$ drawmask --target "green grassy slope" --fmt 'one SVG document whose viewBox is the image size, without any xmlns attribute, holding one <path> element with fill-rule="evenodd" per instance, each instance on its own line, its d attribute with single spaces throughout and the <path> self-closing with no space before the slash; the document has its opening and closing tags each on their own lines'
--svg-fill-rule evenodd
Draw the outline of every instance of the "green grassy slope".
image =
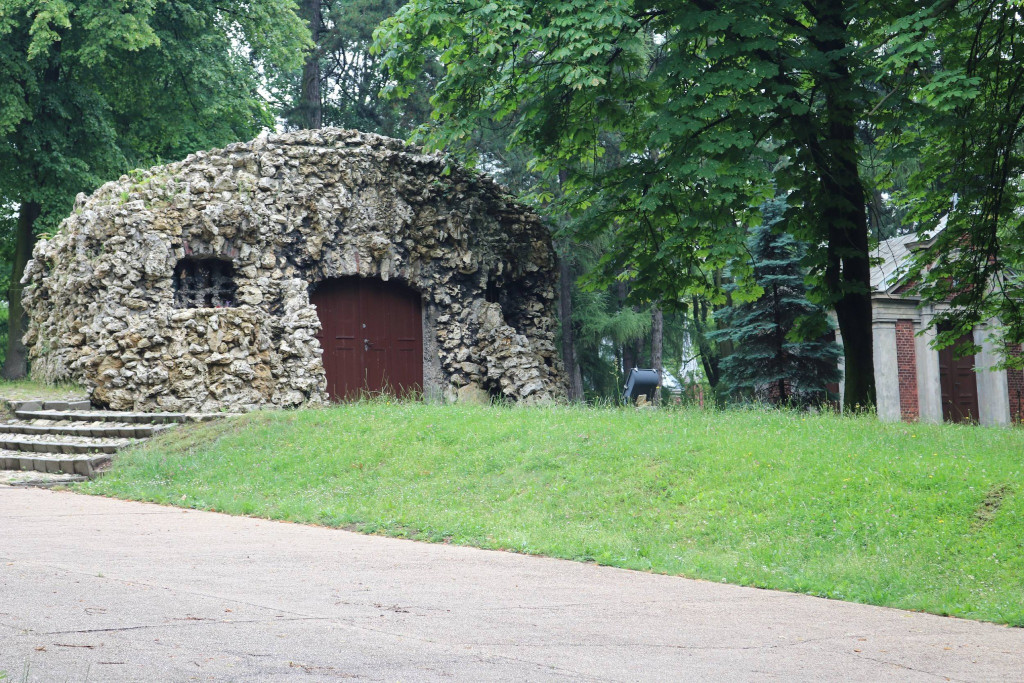
<svg viewBox="0 0 1024 683">
<path fill-rule="evenodd" d="M 78 488 L 85 492 L 242 514 L 591 561 L 604 564 L 1024 625 L 1024 431 L 945 425 L 880 424 L 874 419 L 751 410 L 718 412 L 560 408 L 538 409 L 449 407 L 371 402 L 319 410 L 254 414 L 238 419 L 176 430 L 121 456 L 108 476 Z"/>
</svg>

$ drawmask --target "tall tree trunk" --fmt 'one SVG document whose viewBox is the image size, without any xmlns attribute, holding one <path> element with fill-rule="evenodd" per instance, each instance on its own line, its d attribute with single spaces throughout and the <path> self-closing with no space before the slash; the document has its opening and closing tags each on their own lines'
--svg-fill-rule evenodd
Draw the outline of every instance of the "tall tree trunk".
<svg viewBox="0 0 1024 683">
<path fill-rule="evenodd" d="M 839 328 L 842 335 L 844 354 L 844 405 L 848 408 L 862 408 L 874 406 L 876 397 L 874 376 L 871 302 L 869 294 L 847 293 L 835 306 Z M 851 277 L 843 277 L 844 281 L 857 280 Z M 845 266 L 848 259 L 843 259 Z"/>
<path fill-rule="evenodd" d="M 581 368 L 577 358 L 573 367 L 572 374 L 569 379 L 573 386 L 576 387 L 575 392 L 577 390 L 580 402 L 584 399 L 584 395 Z"/>
<path fill-rule="evenodd" d="M 651 365 L 658 373 L 660 386 L 663 382 L 664 375 L 663 368 L 663 333 L 664 325 L 663 312 L 659 305 L 655 305 L 652 309 L 651 350 Z M 655 405 L 661 405 L 661 389 L 656 391 L 653 401 Z"/>
<path fill-rule="evenodd" d="M 8 291 L 8 341 L 6 358 L 0 376 L 6 379 L 20 379 L 27 375 L 27 351 L 22 340 L 27 328 L 27 323 L 21 299 L 23 289 L 21 281 L 35 242 L 34 225 L 41 212 L 40 204 L 33 202 L 21 202 L 17 224 L 14 260 L 12 267 L 10 287 Z"/>
<path fill-rule="evenodd" d="M 716 392 L 720 379 L 719 363 L 721 357 L 712 346 L 707 337 L 709 309 L 707 301 L 698 296 L 694 295 L 692 299 L 694 327 L 693 341 L 696 343 L 705 375 L 712 390 Z"/>
<path fill-rule="evenodd" d="M 318 129 L 322 127 L 321 75 L 319 56 L 319 40 L 322 32 L 321 9 L 321 0 L 303 0 L 301 8 L 301 14 L 308 22 L 314 46 L 308 56 L 303 68 L 301 83 L 301 100 L 299 104 L 300 122 L 301 127 L 305 129 Z"/>
<path fill-rule="evenodd" d="M 580 401 L 583 397 L 583 391 L 581 373 L 575 350 L 575 330 L 572 315 L 573 311 L 571 298 L 573 278 L 571 266 L 567 257 L 563 255 L 559 260 L 560 278 L 560 305 L 559 309 L 562 332 L 562 353 L 566 376 L 568 396 L 570 401 Z"/>
<path fill-rule="evenodd" d="M 568 398 L 572 402 L 583 401 L 584 395 L 581 371 L 576 350 L 576 329 L 573 319 L 572 286 L 574 281 L 571 264 L 569 258 L 570 242 L 566 240 L 560 243 L 562 253 L 559 255 L 560 283 L 560 305 L 559 312 L 562 331 L 563 355 L 563 364 L 565 368 Z M 558 173 L 559 193 L 563 192 L 569 176 L 568 170 L 560 169 Z"/>
<path fill-rule="evenodd" d="M 873 406 L 875 402 L 868 223 L 865 192 L 859 174 L 856 130 L 860 105 L 848 58 L 839 56 L 821 78 L 825 101 L 824 137 L 816 154 L 820 168 L 822 208 L 820 213 L 827 237 L 826 287 L 832 297 L 843 342 L 845 361 L 845 381 L 844 404 L 850 408 Z M 819 0 L 816 4 L 818 23 L 816 32 L 820 39 L 820 51 L 826 55 L 843 55 L 850 45 L 844 0 Z"/>
<path fill-rule="evenodd" d="M 628 377 L 630 370 L 637 366 L 637 361 L 632 342 L 623 345 L 622 349 L 623 369 L 623 381 L 625 384 L 625 378 Z"/>
<path fill-rule="evenodd" d="M 636 345 L 634 340 L 625 340 L 622 344 L 622 357 L 623 385 L 631 369 L 637 366 L 638 360 L 636 352 Z M 625 308 L 629 293 L 629 287 L 626 281 L 620 281 L 616 283 L 616 292 L 620 310 Z"/>
</svg>

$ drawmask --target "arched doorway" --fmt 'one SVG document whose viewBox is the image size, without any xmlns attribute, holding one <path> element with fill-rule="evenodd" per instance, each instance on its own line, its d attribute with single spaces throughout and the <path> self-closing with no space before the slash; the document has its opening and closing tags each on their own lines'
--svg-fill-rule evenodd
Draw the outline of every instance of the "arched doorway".
<svg viewBox="0 0 1024 683">
<path fill-rule="evenodd" d="M 310 301 L 316 308 L 322 328 L 317 336 L 323 351 L 322 359 L 326 374 L 328 394 L 332 400 L 354 399 L 365 393 L 388 393 L 400 396 L 423 390 L 422 307 L 420 294 L 402 284 L 358 277 L 348 277 L 322 281 L 310 295 Z"/>
</svg>

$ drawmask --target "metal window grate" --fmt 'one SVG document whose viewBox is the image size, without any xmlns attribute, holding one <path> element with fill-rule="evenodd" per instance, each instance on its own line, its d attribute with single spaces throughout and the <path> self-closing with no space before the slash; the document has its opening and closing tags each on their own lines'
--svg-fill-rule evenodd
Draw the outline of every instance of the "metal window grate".
<svg viewBox="0 0 1024 683">
<path fill-rule="evenodd" d="M 237 287 L 234 277 L 234 268 L 230 261 L 219 259 L 204 259 L 184 258 L 179 261 L 174 271 L 173 282 L 175 306 L 179 308 L 213 308 L 234 306 L 235 296 Z"/>
</svg>

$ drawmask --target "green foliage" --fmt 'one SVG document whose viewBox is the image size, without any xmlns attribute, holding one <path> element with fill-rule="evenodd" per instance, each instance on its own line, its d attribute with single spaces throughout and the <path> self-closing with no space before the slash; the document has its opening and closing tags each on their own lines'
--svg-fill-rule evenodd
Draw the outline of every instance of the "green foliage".
<svg viewBox="0 0 1024 683">
<path fill-rule="evenodd" d="M 295 67 L 308 38 L 291 0 L 260 0 L 224 7 L 210 0 L 152 0 L 126 4 L 92 0 L 5 0 L 0 3 L 0 145 L 0 201 L 38 203 L 44 211 L 36 226 L 52 227 L 70 212 L 72 197 L 132 168 L 254 135 L 263 127 L 273 125 L 273 118 L 257 92 L 262 72 L 278 66 Z"/>
<path fill-rule="evenodd" d="M 757 289 L 743 260 L 746 226 L 756 222 L 756 206 L 771 196 L 773 183 L 790 197 L 791 210 L 786 229 L 806 243 L 813 299 L 834 307 L 846 341 L 849 404 L 872 402 L 869 278 L 869 239 L 901 233 L 907 215 L 924 235 L 942 219 L 947 229 L 918 255 L 916 277 L 927 300 L 952 302 L 955 308 L 935 319 L 950 326 L 938 339 L 945 345 L 982 320 L 999 318 L 1006 344 L 1024 342 L 1024 229 L 1019 208 L 1024 202 L 1024 76 L 1019 68 L 1024 52 L 1020 1 L 855 3 L 844 0 L 707 1 L 587 0 L 411 0 L 376 33 L 376 45 L 394 78 L 385 89 L 406 96 L 428 63 L 445 67 L 432 98 L 435 120 L 418 135 L 428 143 L 471 154 L 474 131 L 497 122 L 507 125 L 509 146 L 529 150 L 538 174 L 563 174 L 562 192 L 548 195 L 554 211 L 572 216 L 564 232 L 582 242 L 607 234 L 613 239 L 588 278 L 595 288 L 629 277 L 634 301 L 680 304 L 695 294 L 714 308 L 726 300 L 713 275 L 731 263 L 736 297 L 748 297 Z"/>
<path fill-rule="evenodd" d="M 16 207 L 0 204 L 0 293 L 7 291 L 10 285 L 11 267 L 13 261 L 17 220 Z"/>
<path fill-rule="evenodd" d="M 553 175 L 560 171 L 567 175 L 565 190 L 550 208 L 555 213 L 568 212 L 578 219 L 570 231 L 581 241 L 609 233 L 616 239 L 598 264 L 607 285 L 628 269 L 635 277 L 635 300 L 674 300 L 688 287 L 702 284 L 698 271 L 685 267 L 700 258 L 708 268 L 735 255 L 736 241 L 709 238 L 734 228 L 733 216 L 712 210 L 702 194 L 688 192 L 673 158 L 657 160 L 647 153 L 656 124 L 651 118 L 659 90 L 676 76 L 648 71 L 663 55 L 647 22 L 636 18 L 632 2 L 470 2 L 448 3 L 419 0 L 406 4 L 377 34 L 377 44 L 397 79 L 388 88 L 397 95 L 409 92 L 405 79 L 422 72 L 425 62 L 436 55 L 447 69 L 433 97 L 436 125 L 420 132 L 425 142 L 470 152 L 475 129 L 507 122 L 509 145 L 532 150 L 534 171 Z M 674 237 L 680 221 L 707 239 L 679 240 Z M 600 164 L 602 157 L 620 152 L 624 163 Z M 689 211 L 691 198 L 700 202 L 699 217 Z M 716 177 L 715 187 L 721 187 L 728 179 Z"/>
<path fill-rule="evenodd" d="M 425 61 L 437 56 L 447 69 L 434 95 L 436 125 L 421 134 L 429 143 L 458 147 L 489 120 L 512 120 L 511 144 L 526 146 L 537 155 L 536 168 L 570 171 L 567 209 L 580 218 L 576 233 L 585 237 L 612 227 L 617 240 L 601 264 L 604 278 L 616 279 L 623 270 L 634 272 L 638 299 L 674 301 L 694 291 L 721 300 L 708 274 L 742 255 L 745 222 L 756 219 L 756 207 L 771 194 L 772 168 L 781 149 L 791 161 L 775 174 L 804 191 L 810 212 L 802 218 L 804 230 L 825 236 L 822 212 L 840 199 L 817 189 L 823 165 L 850 151 L 825 131 L 839 113 L 821 110 L 827 94 L 841 113 L 867 106 L 862 87 L 840 92 L 828 75 L 858 67 L 871 47 L 853 47 L 856 28 L 838 50 L 826 51 L 822 43 L 833 28 L 798 2 L 757 3 L 740 1 L 721 4 L 676 1 L 654 7 L 642 2 L 553 2 L 412 0 L 379 30 L 377 43 L 397 80 L 388 87 L 399 96 L 410 91 L 403 80 L 422 72 Z M 622 150 L 624 163 L 602 170 L 597 162 L 613 146 Z M 822 270 L 828 253 L 815 251 Z"/>
<path fill-rule="evenodd" d="M 649 310 L 639 310 L 622 305 L 612 289 L 594 290 L 578 290 L 574 291 L 573 318 L 577 325 L 577 353 L 587 398 L 613 400 L 622 394 L 623 375 L 621 350 L 623 346 L 641 344 L 647 340 L 651 327 L 651 315 Z"/>
<path fill-rule="evenodd" d="M 934 318 L 933 325 L 942 326 L 938 342 L 949 346 L 978 323 L 995 317 L 1003 327 L 992 331 L 1008 345 L 1024 342 L 1024 228 L 1020 208 L 1024 203 L 1024 72 L 1019 68 L 1024 56 L 1024 25 L 1020 2 L 1011 0 L 987 3 L 962 2 L 927 5 L 903 23 L 904 32 L 894 37 L 890 68 L 904 75 L 909 97 L 905 106 L 889 108 L 892 123 L 889 144 L 917 156 L 921 163 L 901 197 L 928 248 L 918 251 L 914 270 L 907 276 L 928 300 L 954 304 L 950 310 Z M 1024 359 L 1010 357 L 1008 362 L 1019 367 Z M 933 230 L 944 223 L 945 229 L 935 236 Z"/>
<path fill-rule="evenodd" d="M 763 223 L 753 229 L 749 241 L 755 282 L 763 292 L 755 301 L 724 307 L 714 315 L 720 328 L 709 335 L 715 340 L 731 342 L 732 352 L 721 361 L 722 380 L 734 397 L 756 398 L 767 402 L 804 404 L 823 402 L 827 383 L 839 381 L 837 363 L 841 352 L 837 344 L 817 335 L 809 339 L 802 338 L 797 327 L 804 320 L 824 318 L 825 312 L 807 299 L 807 288 L 804 282 L 805 270 L 801 265 L 805 247 L 784 230 L 786 202 L 782 196 L 766 203 L 762 210 Z"/>
<path fill-rule="evenodd" d="M 1024 567 L 1019 541 L 1024 535 L 1024 431 L 949 425 L 884 424 L 873 418 L 756 410 L 717 411 L 554 408 L 488 408 L 373 402 L 317 410 L 258 412 L 236 420 L 175 429 L 117 457 L 110 473 L 75 490 L 91 493 L 436 541 L 512 550 L 918 610 L 1024 625 L 1021 585 Z"/>
<path fill-rule="evenodd" d="M 509 145 L 530 150 L 536 172 L 565 175 L 562 192 L 551 205 L 574 218 L 565 232 L 581 242 L 608 233 L 614 240 L 589 277 L 595 286 L 630 278 L 633 302 L 681 306 L 696 295 L 714 308 L 726 302 L 716 274 L 729 265 L 736 288 L 732 296 L 748 299 L 756 289 L 744 259 L 746 226 L 757 222 L 757 207 L 780 187 L 794 202 L 787 228 L 809 245 L 806 259 L 816 300 L 834 306 L 846 344 L 849 404 L 873 402 L 870 343 L 869 232 L 858 128 L 885 109 L 879 107 L 889 95 L 880 85 L 889 75 L 887 44 L 916 5 L 900 2 L 879 6 L 835 0 L 728 1 L 678 0 L 655 4 L 643 0 L 412 0 L 378 30 L 375 42 L 394 78 L 388 90 L 401 97 L 428 62 L 439 61 L 445 70 L 434 91 L 434 121 L 418 135 L 430 144 L 468 153 L 473 131 L 490 121 L 509 122 Z M 614 153 L 617 164 L 601 161 Z"/>
<path fill-rule="evenodd" d="M 319 62 L 323 125 L 345 127 L 392 136 L 407 136 L 413 128 L 428 120 L 430 112 L 431 65 L 426 65 L 409 87 L 409 97 L 401 103 L 383 98 L 380 93 L 387 87 L 386 75 L 381 65 L 379 56 L 370 52 L 373 30 L 385 19 L 393 15 L 403 3 L 398 0 L 322 0 L 320 11 L 322 31 L 312 54 Z M 272 83 L 275 105 L 290 127 L 302 127 L 301 71 L 288 71 L 280 74 Z"/>
</svg>

